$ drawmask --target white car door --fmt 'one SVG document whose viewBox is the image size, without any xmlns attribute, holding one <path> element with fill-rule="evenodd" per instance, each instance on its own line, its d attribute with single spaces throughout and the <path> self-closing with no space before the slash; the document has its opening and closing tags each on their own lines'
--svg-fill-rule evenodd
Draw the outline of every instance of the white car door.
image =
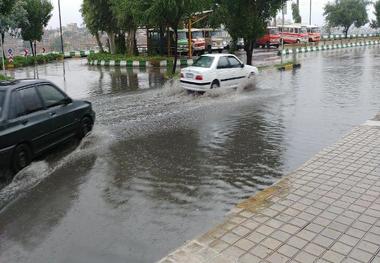
<svg viewBox="0 0 380 263">
<path fill-rule="evenodd" d="M 246 71 L 242 65 L 243 65 L 236 57 L 232 56 L 228 56 L 228 60 L 230 65 L 231 71 L 231 76 L 233 76 L 233 86 L 238 86 L 241 82 L 246 76 Z"/>
<path fill-rule="evenodd" d="M 233 71 L 235 70 L 231 68 L 228 60 L 228 56 L 221 56 L 218 61 L 217 67 L 216 72 L 217 70 L 217 76 L 218 78 L 221 82 L 221 87 L 231 87 L 235 85 L 234 80 L 234 76 Z"/>
</svg>

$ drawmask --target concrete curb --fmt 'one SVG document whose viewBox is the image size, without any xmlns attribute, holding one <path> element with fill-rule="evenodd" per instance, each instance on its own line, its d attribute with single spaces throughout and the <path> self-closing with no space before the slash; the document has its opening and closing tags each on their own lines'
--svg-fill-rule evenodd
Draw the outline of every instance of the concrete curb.
<svg viewBox="0 0 380 263">
<path fill-rule="evenodd" d="M 67 58 L 80 58 L 87 57 L 91 54 L 99 53 L 99 51 L 89 50 L 90 51 L 86 50 L 88 51 L 74 51 L 66 52 L 65 51 L 64 56 L 65 60 Z"/>
<path fill-rule="evenodd" d="M 172 65 L 174 61 L 172 60 L 149 61 L 141 60 L 142 61 L 138 61 L 126 60 L 118 61 L 110 60 L 112 61 L 98 60 L 89 60 L 88 58 L 88 65 L 99 66 L 125 67 L 132 68 L 138 68 L 159 67 L 168 67 Z M 177 62 L 178 67 L 185 66 L 189 66 L 193 64 L 193 60 L 191 59 L 178 59 Z"/>
<path fill-rule="evenodd" d="M 288 55 L 295 54 L 312 52 L 339 49 L 350 48 L 354 47 L 367 46 L 373 46 L 380 45 L 380 40 L 375 40 L 377 41 L 360 41 L 356 43 L 340 44 L 329 45 L 325 45 L 314 47 L 307 47 L 288 49 L 284 49 L 283 51 L 279 51 L 278 54 L 279 56 L 284 55 Z"/>
<path fill-rule="evenodd" d="M 321 40 L 324 41 L 333 40 L 337 40 L 346 39 L 344 34 L 332 34 L 330 35 L 325 35 L 321 36 Z M 376 34 L 357 34 L 359 35 L 353 34 L 347 35 L 347 39 L 366 38 L 379 37 L 380 35 L 379 33 L 374 33 Z"/>
</svg>

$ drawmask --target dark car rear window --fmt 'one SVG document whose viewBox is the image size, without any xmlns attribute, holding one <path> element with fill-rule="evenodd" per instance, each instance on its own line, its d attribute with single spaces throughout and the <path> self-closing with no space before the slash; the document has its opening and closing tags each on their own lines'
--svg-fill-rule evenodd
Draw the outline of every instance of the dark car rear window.
<svg viewBox="0 0 380 263">
<path fill-rule="evenodd" d="M 0 118 L 2 115 L 3 110 L 4 106 L 5 96 L 5 91 L 0 91 Z"/>
</svg>

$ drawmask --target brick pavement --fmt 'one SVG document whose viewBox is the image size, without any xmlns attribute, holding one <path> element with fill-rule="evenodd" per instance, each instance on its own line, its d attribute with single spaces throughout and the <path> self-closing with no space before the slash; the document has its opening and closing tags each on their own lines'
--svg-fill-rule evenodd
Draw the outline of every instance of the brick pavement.
<svg viewBox="0 0 380 263">
<path fill-rule="evenodd" d="M 315 262 L 363 262 L 380 263 L 380 115 L 373 120 L 357 128 L 334 145 L 323 150 L 297 170 L 283 179 L 278 183 L 236 206 L 227 216 L 225 222 L 200 237 L 189 242 L 164 258 L 159 263 L 179 262 L 218 263 L 239 262 L 244 263 L 267 262 L 298 262 L 302 263 Z"/>
</svg>

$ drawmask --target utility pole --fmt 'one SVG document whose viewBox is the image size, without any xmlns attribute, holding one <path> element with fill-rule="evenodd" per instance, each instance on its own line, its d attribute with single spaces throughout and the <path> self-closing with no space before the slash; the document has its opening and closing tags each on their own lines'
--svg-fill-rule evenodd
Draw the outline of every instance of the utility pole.
<svg viewBox="0 0 380 263">
<path fill-rule="evenodd" d="M 63 76 L 65 82 L 65 65 L 64 58 L 65 60 L 64 55 L 64 44 L 63 39 L 62 26 L 61 11 L 60 0 L 58 0 L 59 17 L 60 31 L 61 47 L 61 51 L 63 58 L 63 65 L 62 63 L 63 67 Z"/>
<path fill-rule="evenodd" d="M 62 26 L 61 13 L 60 0 L 58 0 L 59 17 L 60 30 L 61 46 L 61 51 L 64 56 L 64 46 L 63 39 Z"/>
<path fill-rule="evenodd" d="M 309 21 L 309 25 L 313 24 L 312 23 L 312 0 L 310 0 L 310 12 Z"/>
<path fill-rule="evenodd" d="M 285 11 L 284 9 L 286 8 L 286 4 L 287 2 L 284 3 L 284 0 L 282 2 L 282 29 L 283 31 L 285 20 Z M 281 46 L 282 44 L 281 55 L 281 65 L 283 65 L 283 57 L 284 45 L 284 41 L 281 37 L 281 43 L 282 41 Z"/>
<path fill-rule="evenodd" d="M 0 49 L 1 55 L 1 62 L 2 60 L 1 64 L 2 62 L 3 75 L 6 76 L 5 63 L 4 51 L 4 47 L 3 45 L 1 35 L 0 37 L 0 43 L 1 49 L 0 47 L 1 51 Z"/>
</svg>

